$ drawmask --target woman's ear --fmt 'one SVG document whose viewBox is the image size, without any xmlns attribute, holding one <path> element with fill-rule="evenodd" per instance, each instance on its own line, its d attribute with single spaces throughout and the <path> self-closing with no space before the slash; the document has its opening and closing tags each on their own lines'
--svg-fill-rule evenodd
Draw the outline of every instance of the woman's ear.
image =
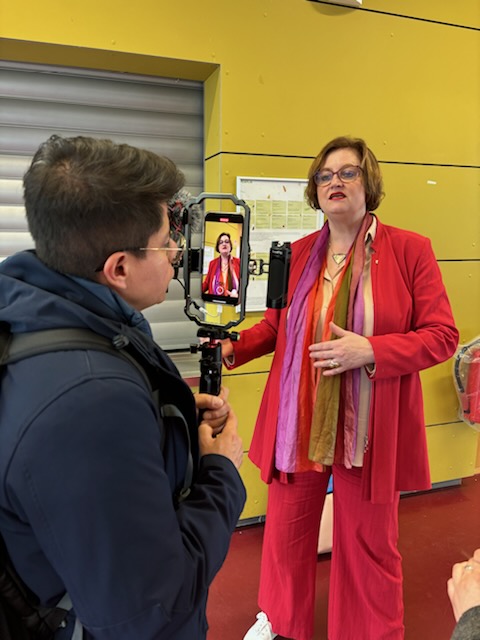
<svg viewBox="0 0 480 640">
<path fill-rule="evenodd" d="M 120 293 L 126 290 L 130 269 L 129 255 L 125 252 L 115 252 L 108 257 L 104 264 L 102 272 L 99 273 L 99 282 L 106 285 Z"/>
</svg>

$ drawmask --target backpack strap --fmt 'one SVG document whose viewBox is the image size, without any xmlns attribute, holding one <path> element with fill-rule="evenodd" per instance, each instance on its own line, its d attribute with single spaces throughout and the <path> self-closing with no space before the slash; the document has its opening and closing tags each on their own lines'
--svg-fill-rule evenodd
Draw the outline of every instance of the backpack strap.
<svg viewBox="0 0 480 640">
<path fill-rule="evenodd" d="M 114 354 L 130 362 L 140 373 L 150 391 L 153 392 L 153 386 L 144 368 L 126 349 L 129 344 L 128 338 L 123 335 L 116 335 L 111 340 L 87 329 L 73 328 L 52 329 L 26 333 L 13 334 L 5 332 L 5 327 L 0 327 L 0 367 L 23 359 L 49 352 L 68 350 L 83 350 L 92 349 Z"/>
<path fill-rule="evenodd" d="M 184 416 L 175 405 L 169 404 L 164 404 L 160 406 L 160 413 L 164 421 L 169 423 L 174 429 L 177 424 L 177 433 L 183 434 L 188 453 L 188 457 L 186 463 L 186 469 L 183 481 L 174 495 L 175 504 L 177 505 L 185 499 L 190 493 L 193 482 L 194 469 L 193 460 L 191 453 L 191 442 L 189 430 Z"/>
<path fill-rule="evenodd" d="M 0 366 L 3 366 L 4 363 L 8 358 L 10 347 L 13 336 L 10 331 L 10 325 L 7 323 L 2 321 L 0 324 Z"/>
<path fill-rule="evenodd" d="M 14 363 L 26 358 L 50 352 L 76 350 L 96 350 L 115 355 L 129 362 L 141 375 L 153 399 L 153 403 L 163 420 L 177 433 L 184 439 L 188 453 L 185 476 L 175 492 L 175 500 L 177 504 L 182 501 L 188 496 L 193 481 L 194 469 L 193 458 L 191 452 L 191 442 L 188 426 L 183 415 L 175 405 L 160 401 L 158 386 L 149 376 L 146 370 L 134 355 L 128 351 L 130 344 L 127 336 L 118 334 L 111 339 L 107 338 L 87 329 L 75 328 L 65 328 L 15 334 L 10 333 L 8 324 L 0 322 L 0 368 L 8 364 Z M 160 429 L 160 446 L 162 451 L 166 452 L 167 429 Z"/>
</svg>

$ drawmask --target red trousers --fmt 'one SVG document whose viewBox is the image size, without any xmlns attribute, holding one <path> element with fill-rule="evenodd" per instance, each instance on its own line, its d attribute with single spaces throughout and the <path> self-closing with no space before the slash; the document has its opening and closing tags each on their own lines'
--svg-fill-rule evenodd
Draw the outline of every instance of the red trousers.
<svg viewBox="0 0 480 640">
<path fill-rule="evenodd" d="M 334 465 L 334 521 L 328 616 L 328 640 L 404 640 L 401 556 L 397 550 L 398 530 L 398 493 L 393 503 L 377 505 L 361 499 L 361 469 L 346 470 L 342 465 Z M 259 606 L 268 616 L 275 633 L 296 640 L 313 640 L 317 551 L 320 518 L 331 471 L 323 473 L 309 472 L 295 474 L 292 483 L 284 484 L 274 479 L 269 488 L 268 504 L 262 554 L 259 599 Z"/>
</svg>

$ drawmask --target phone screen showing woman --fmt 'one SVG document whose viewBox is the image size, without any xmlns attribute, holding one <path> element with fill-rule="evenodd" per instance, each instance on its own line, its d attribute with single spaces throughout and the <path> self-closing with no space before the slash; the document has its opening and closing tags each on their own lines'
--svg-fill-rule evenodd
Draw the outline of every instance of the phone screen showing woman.
<svg viewBox="0 0 480 640">
<path fill-rule="evenodd" d="M 241 275 L 241 248 L 244 218 L 241 214 L 225 213 L 215 213 L 211 212 L 206 214 L 204 224 L 203 243 L 202 289 L 202 300 L 237 306 L 238 305 L 242 288 Z"/>
</svg>

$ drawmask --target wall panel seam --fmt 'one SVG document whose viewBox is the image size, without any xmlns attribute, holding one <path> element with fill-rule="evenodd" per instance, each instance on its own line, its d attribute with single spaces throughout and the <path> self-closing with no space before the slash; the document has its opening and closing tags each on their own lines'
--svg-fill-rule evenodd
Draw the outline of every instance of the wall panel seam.
<svg viewBox="0 0 480 640">
<path fill-rule="evenodd" d="M 363 7 L 353 7 L 350 5 L 337 5 L 337 7 L 346 8 L 350 10 L 360 11 L 399 18 L 424 22 L 432 24 L 476 31 L 480 31 L 480 27 L 478 27 L 453 23 L 416 16 L 411 16 L 406 14 L 402 14 Z M 317 0 L 306 0 L 313 3 L 326 5 L 331 7 L 332 3 L 327 1 Z"/>
<path fill-rule="evenodd" d="M 228 156 L 262 157 L 307 160 L 313 160 L 314 156 L 307 155 L 291 154 L 266 153 L 242 151 L 220 151 L 204 158 L 205 161 L 207 161 L 223 155 Z M 466 169 L 480 169 L 480 165 L 461 164 L 451 163 L 436 163 L 409 161 L 385 160 L 378 159 L 379 164 L 431 167 L 440 167 Z"/>
</svg>

